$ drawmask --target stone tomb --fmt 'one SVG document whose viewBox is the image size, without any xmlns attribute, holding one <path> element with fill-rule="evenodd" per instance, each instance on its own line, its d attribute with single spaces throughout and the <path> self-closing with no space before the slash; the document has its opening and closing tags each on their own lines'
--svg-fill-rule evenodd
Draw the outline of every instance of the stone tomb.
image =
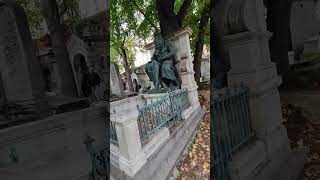
<svg viewBox="0 0 320 180">
<path fill-rule="evenodd" d="M 0 73 L 0 99 L 1 103 L 10 102 L 16 102 L 40 98 L 44 93 L 44 87 L 39 63 L 36 58 L 35 52 L 25 12 L 22 7 L 12 2 L 0 2 Z"/>
</svg>

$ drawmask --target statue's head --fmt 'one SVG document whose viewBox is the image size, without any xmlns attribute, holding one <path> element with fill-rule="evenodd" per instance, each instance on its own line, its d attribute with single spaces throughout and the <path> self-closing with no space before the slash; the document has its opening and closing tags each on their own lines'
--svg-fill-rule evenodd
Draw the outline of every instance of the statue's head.
<svg viewBox="0 0 320 180">
<path fill-rule="evenodd" d="M 156 49 L 162 48 L 164 44 L 164 41 L 162 37 L 160 32 L 158 31 L 157 30 L 154 34 L 154 42 Z"/>
</svg>

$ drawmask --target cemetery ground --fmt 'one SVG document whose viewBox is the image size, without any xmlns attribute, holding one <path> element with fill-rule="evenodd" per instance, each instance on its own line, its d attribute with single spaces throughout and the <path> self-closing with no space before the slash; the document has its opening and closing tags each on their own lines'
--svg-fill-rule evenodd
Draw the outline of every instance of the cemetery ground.
<svg viewBox="0 0 320 180">
<path fill-rule="evenodd" d="M 312 90 L 302 90 L 280 91 L 281 97 L 282 110 L 283 110 L 284 123 L 287 128 L 288 134 L 292 147 L 303 146 L 307 147 L 307 156 L 304 168 L 298 180 L 320 180 L 320 89 L 314 89 Z"/>
<path fill-rule="evenodd" d="M 206 108 L 206 112 L 199 125 L 196 131 L 196 134 L 194 140 L 190 146 L 185 152 L 182 159 L 179 163 L 177 168 L 179 173 L 177 180 L 186 180 L 209 179 L 210 173 L 210 115 L 210 92 L 208 87 L 206 88 L 202 88 L 199 92 L 199 98 L 201 106 Z"/>
</svg>

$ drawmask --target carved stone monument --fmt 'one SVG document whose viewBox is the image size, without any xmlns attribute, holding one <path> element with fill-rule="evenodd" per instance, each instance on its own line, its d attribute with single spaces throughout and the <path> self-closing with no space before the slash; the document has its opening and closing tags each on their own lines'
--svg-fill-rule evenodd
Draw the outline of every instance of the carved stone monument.
<svg viewBox="0 0 320 180">
<path fill-rule="evenodd" d="M 243 82 L 250 88 L 250 105 L 253 129 L 256 133 L 256 139 L 249 143 L 239 152 L 234 155 L 232 162 L 229 163 L 230 166 L 231 178 L 240 180 L 251 179 L 267 180 L 272 179 L 291 180 L 295 178 L 301 169 L 303 156 L 299 151 L 294 151 L 291 149 L 285 126 L 284 128 L 278 88 L 282 81 L 277 72 L 276 65 L 271 62 L 268 41 L 272 34 L 266 30 L 266 8 L 264 7 L 263 0 L 252 1 L 248 0 L 234 0 L 230 5 L 229 10 L 226 17 L 227 19 L 225 24 L 227 28 L 224 38 L 224 42 L 230 58 L 231 69 L 228 74 L 228 81 L 229 85 L 236 84 Z M 287 176 L 283 174 L 287 172 Z"/>
<path fill-rule="evenodd" d="M 40 98 L 44 93 L 44 86 L 39 63 L 36 57 L 34 47 L 25 12 L 22 7 L 13 2 L 4 1 L 0 1 L 0 73 L 0 97 L 1 103 L 8 102 L 16 102 Z"/>
</svg>

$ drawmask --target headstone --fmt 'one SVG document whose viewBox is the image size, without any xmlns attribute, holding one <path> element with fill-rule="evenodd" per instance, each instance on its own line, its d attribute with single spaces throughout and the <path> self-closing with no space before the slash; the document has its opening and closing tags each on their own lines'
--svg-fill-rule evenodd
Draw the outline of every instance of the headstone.
<svg viewBox="0 0 320 180">
<path fill-rule="evenodd" d="M 113 94 L 119 96 L 124 96 L 124 89 L 123 84 L 118 67 L 116 64 L 110 64 L 110 80 L 111 94 Z"/>
<path fill-rule="evenodd" d="M 36 57 L 34 47 L 25 12 L 22 7 L 13 2 L 1 1 L 0 6 L 0 73 L 1 80 L 0 81 L 0 96 L 1 101 L 16 102 L 40 98 L 44 93 L 44 86 L 41 73 L 40 65 Z"/>
<path fill-rule="evenodd" d="M 146 90 L 147 88 L 151 88 L 151 87 L 153 84 L 150 80 L 145 71 L 144 70 L 145 66 L 144 68 L 144 65 L 143 65 L 139 67 L 134 70 L 134 71 L 137 76 L 138 85 L 139 84 L 140 84 L 142 89 Z"/>
<path fill-rule="evenodd" d="M 209 80 L 210 78 L 210 52 L 208 48 L 207 48 L 205 44 L 204 47 L 202 56 L 201 65 L 201 77 L 203 81 Z"/>
</svg>

